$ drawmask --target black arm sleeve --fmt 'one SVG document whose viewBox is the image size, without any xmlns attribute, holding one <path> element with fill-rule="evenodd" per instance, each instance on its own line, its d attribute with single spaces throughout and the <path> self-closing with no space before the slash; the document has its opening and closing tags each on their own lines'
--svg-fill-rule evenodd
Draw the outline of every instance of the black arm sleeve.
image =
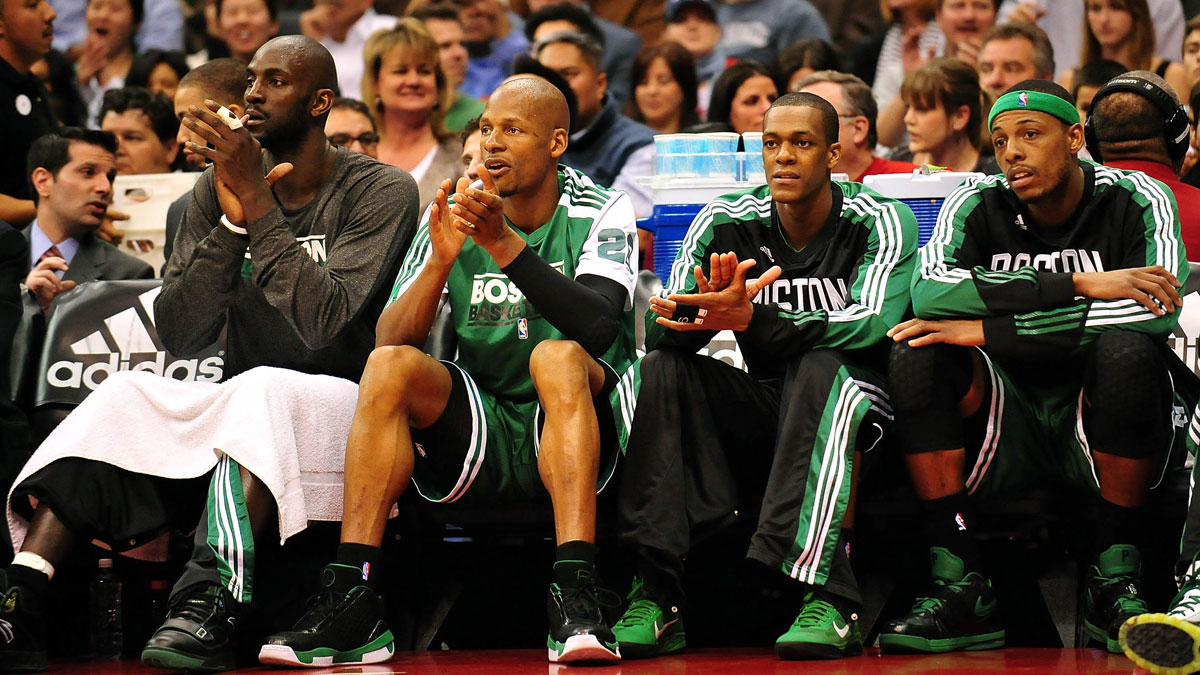
<svg viewBox="0 0 1200 675">
<path fill-rule="evenodd" d="M 591 356 L 599 357 L 608 349 L 616 338 L 627 297 L 627 290 L 614 280 L 595 275 L 583 275 L 576 279 L 569 278 L 554 269 L 527 246 L 503 271 L 517 286 L 540 314 L 567 337 L 580 343 Z"/>
</svg>

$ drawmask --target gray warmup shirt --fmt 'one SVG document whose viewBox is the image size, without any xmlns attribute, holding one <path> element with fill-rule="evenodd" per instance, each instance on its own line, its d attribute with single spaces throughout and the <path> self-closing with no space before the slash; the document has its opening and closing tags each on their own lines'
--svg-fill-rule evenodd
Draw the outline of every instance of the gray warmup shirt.
<svg viewBox="0 0 1200 675">
<path fill-rule="evenodd" d="M 375 325 L 417 226 L 418 191 L 409 173 L 340 147 L 330 176 L 309 204 L 293 211 L 278 206 L 249 227 L 249 241 L 223 227 L 211 166 L 197 182 L 185 211 L 155 307 L 157 330 L 166 347 L 182 357 L 212 344 L 224 327 L 227 331 L 225 379 L 257 366 L 273 366 L 358 380 L 374 344 Z"/>
</svg>

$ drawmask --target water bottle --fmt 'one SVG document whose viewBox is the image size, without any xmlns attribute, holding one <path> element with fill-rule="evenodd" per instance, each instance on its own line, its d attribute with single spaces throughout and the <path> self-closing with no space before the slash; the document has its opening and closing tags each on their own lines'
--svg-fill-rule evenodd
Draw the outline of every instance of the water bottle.
<svg viewBox="0 0 1200 675">
<path fill-rule="evenodd" d="M 120 660 L 123 644 L 122 615 L 121 601 L 122 595 L 122 585 L 113 568 L 113 560 L 105 558 L 99 560 L 98 572 L 91 584 L 90 595 L 91 641 L 91 653 L 96 660 Z"/>
</svg>

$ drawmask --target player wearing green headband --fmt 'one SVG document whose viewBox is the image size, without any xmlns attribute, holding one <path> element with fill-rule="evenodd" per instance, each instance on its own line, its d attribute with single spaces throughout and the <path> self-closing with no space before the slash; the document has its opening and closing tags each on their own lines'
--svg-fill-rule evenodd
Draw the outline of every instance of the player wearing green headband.
<svg viewBox="0 0 1200 675">
<path fill-rule="evenodd" d="M 1175 402 L 1165 340 L 1177 323 L 1180 289 L 1188 274 L 1174 197 L 1163 185 L 1137 172 L 1120 171 L 1076 159 L 1085 135 L 1069 93 L 1054 83 L 1027 79 L 998 99 L 989 118 L 992 143 L 1004 175 L 968 180 L 946 199 L 931 239 L 922 250 L 911 292 L 916 318 L 894 327 L 889 373 L 897 432 L 922 509 L 931 550 L 933 586 L 908 614 L 888 624 L 879 639 L 884 651 L 945 652 L 1003 646 L 1006 635 L 996 613 L 999 605 L 972 537 L 971 499 L 1013 497 L 1035 486 L 1075 489 L 1093 503 L 1095 559 L 1087 578 L 1085 633 L 1116 654 L 1120 624 L 1145 608 L 1139 592 L 1141 504 L 1172 444 Z"/>
</svg>

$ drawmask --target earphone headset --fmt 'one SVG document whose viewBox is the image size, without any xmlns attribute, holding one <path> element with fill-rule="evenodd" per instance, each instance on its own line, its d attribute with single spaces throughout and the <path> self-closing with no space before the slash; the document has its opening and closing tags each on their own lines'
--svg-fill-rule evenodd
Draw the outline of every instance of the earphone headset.
<svg viewBox="0 0 1200 675">
<path fill-rule="evenodd" d="M 1177 161 L 1185 155 L 1189 146 L 1190 123 L 1186 110 L 1174 100 L 1172 96 L 1157 85 L 1141 77 L 1126 74 L 1116 77 L 1104 85 L 1093 97 L 1091 107 L 1092 112 L 1104 97 L 1117 92 L 1127 92 L 1136 94 L 1150 101 L 1164 116 L 1163 136 L 1171 161 Z M 1084 126 L 1085 144 L 1093 159 L 1098 162 L 1102 162 L 1100 142 L 1095 129 L 1095 114 L 1089 114 Z"/>
</svg>

